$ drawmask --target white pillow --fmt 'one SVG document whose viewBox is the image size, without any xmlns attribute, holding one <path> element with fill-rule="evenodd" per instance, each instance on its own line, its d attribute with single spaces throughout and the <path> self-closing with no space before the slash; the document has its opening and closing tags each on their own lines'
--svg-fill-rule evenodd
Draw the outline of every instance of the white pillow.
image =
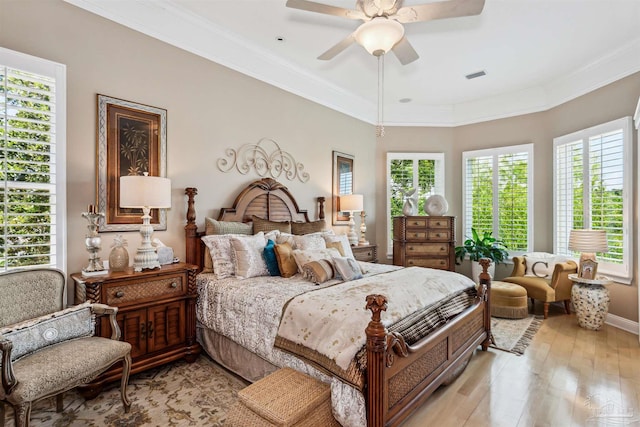
<svg viewBox="0 0 640 427">
<path fill-rule="evenodd" d="M 300 250 L 317 250 L 326 249 L 326 244 L 322 234 L 320 232 L 303 235 L 293 235 L 294 248 Z"/>
<path fill-rule="evenodd" d="M 563 256 L 539 252 L 529 253 L 524 255 L 525 263 L 525 276 L 534 277 L 538 277 L 546 279 L 551 279 L 555 268 L 555 265 L 567 261 L 567 257 Z"/>
<path fill-rule="evenodd" d="M 304 266 L 308 263 L 313 261 L 326 260 L 332 260 L 333 257 L 340 257 L 340 254 L 338 250 L 333 248 L 323 248 L 325 249 L 309 250 L 304 250 L 296 249 L 292 251 L 293 256 L 296 263 L 298 267 L 298 271 L 302 272 Z"/>
<path fill-rule="evenodd" d="M 201 238 L 209 250 L 213 265 L 213 270 L 217 279 L 222 279 L 236 275 L 235 274 L 235 269 L 230 241 L 231 237 L 243 236 L 238 234 L 227 234 L 225 235 L 206 235 Z"/>
<path fill-rule="evenodd" d="M 243 279 L 252 277 L 263 276 L 269 276 L 270 274 L 263 256 L 263 252 L 267 242 L 263 231 L 251 236 L 243 236 L 233 237 L 229 240 L 233 251 L 235 272 L 236 277 Z"/>
<path fill-rule="evenodd" d="M 343 256 L 350 258 L 355 259 L 347 235 L 343 234 L 339 235 L 331 235 L 327 234 L 323 236 L 324 240 L 327 245 L 333 243 L 338 243 L 341 245 L 342 251 Z"/>
<path fill-rule="evenodd" d="M 346 257 L 334 257 L 333 260 L 335 264 L 336 271 L 337 271 L 344 281 L 349 281 L 359 279 L 363 277 L 362 272 L 358 263 L 355 259 Z"/>
</svg>

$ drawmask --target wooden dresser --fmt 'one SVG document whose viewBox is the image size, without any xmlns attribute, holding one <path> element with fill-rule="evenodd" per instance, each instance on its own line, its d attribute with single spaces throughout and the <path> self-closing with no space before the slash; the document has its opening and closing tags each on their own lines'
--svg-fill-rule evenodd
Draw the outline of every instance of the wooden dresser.
<svg viewBox="0 0 640 427">
<path fill-rule="evenodd" d="M 401 216 L 393 218 L 393 264 L 403 266 L 419 266 L 454 271 L 455 267 L 455 217 L 449 216 Z"/>
<path fill-rule="evenodd" d="M 122 272 L 114 272 L 104 275 L 86 277 L 79 273 L 71 274 L 75 284 L 75 304 L 87 301 L 118 307 L 117 320 L 121 330 L 123 340 L 131 344 L 132 374 L 185 357 L 188 362 L 194 362 L 200 352 L 200 345 L 196 342 L 195 331 L 196 322 L 195 307 L 197 293 L 195 281 L 197 266 L 183 263 L 164 265 L 160 269 L 146 270 L 135 272 L 130 268 Z M 82 387 L 82 394 L 89 397 L 100 392 L 103 384 L 121 378 L 121 366 L 114 366 L 89 385 Z M 111 329 L 108 322 L 97 322 L 97 335 L 111 337 Z"/>
</svg>

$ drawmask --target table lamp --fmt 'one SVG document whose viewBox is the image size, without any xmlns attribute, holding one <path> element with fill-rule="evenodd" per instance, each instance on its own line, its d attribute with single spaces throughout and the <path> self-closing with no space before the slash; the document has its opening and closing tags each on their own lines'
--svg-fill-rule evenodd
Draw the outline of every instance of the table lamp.
<svg viewBox="0 0 640 427">
<path fill-rule="evenodd" d="M 350 229 L 348 235 L 347 234 L 350 244 L 355 247 L 358 243 L 358 237 L 355 230 L 354 212 L 359 212 L 363 210 L 363 195 L 355 194 L 348 195 L 342 195 L 339 200 L 340 206 L 340 211 L 344 211 L 349 212 L 349 225 Z"/>
<path fill-rule="evenodd" d="M 596 262 L 596 252 L 608 252 L 608 244 L 605 230 L 577 229 L 572 229 L 570 235 L 568 249 L 572 251 L 581 253 L 580 257 L 579 276 L 582 277 L 583 267 L 583 263 L 586 261 L 591 261 Z"/>
<path fill-rule="evenodd" d="M 120 177 L 120 207 L 127 208 L 141 208 L 143 212 L 142 219 L 143 222 L 140 231 L 142 238 L 141 246 L 137 250 L 133 262 L 134 271 L 138 272 L 144 269 L 150 269 L 161 268 L 156 250 L 151 244 L 151 236 L 153 232 L 153 227 L 150 223 L 151 216 L 149 215 L 151 208 L 170 208 L 171 204 L 171 182 L 168 178 L 153 176 L 148 176 L 146 172 L 145 175 L 127 176 Z"/>
</svg>

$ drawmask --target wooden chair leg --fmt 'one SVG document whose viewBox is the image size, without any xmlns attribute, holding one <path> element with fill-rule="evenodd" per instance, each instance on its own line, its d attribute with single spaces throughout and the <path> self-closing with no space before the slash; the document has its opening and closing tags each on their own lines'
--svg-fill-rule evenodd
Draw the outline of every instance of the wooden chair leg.
<svg viewBox="0 0 640 427">
<path fill-rule="evenodd" d="M 571 314 L 570 305 L 570 300 L 564 300 L 564 305 L 566 313 L 569 315 Z"/>
<path fill-rule="evenodd" d="M 0 427 L 4 427 L 5 423 L 5 404 L 2 402 L 0 402 Z"/>
<path fill-rule="evenodd" d="M 127 389 L 128 383 L 131 367 L 132 362 L 130 354 L 127 354 L 123 360 L 123 368 L 121 380 L 121 397 L 123 404 L 125 412 L 126 413 L 130 412 L 131 403 L 127 395 Z"/>
<path fill-rule="evenodd" d="M 548 317 L 548 312 L 550 303 L 548 302 L 544 302 L 544 319 L 547 319 Z"/>
<path fill-rule="evenodd" d="M 58 393 L 60 394 L 56 395 L 56 412 L 59 413 L 63 411 L 63 399 L 64 393 Z"/>
<path fill-rule="evenodd" d="M 14 411 L 15 425 L 17 427 L 29 427 L 30 420 L 31 406 L 31 402 L 27 402 L 22 404 L 13 406 Z"/>
</svg>

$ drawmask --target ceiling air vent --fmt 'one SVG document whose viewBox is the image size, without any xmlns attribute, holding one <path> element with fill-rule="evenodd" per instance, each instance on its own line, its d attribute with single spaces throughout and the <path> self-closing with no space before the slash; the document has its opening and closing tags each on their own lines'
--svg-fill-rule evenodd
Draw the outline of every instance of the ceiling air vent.
<svg viewBox="0 0 640 427">
<path fill-rule="evenodd" d="M 481 77 L 486 75 L 486 72 L 484 71 L 479 71 L 466 75 L 465 77 L 470 80 L 476 78 Z"/>
</svg>

